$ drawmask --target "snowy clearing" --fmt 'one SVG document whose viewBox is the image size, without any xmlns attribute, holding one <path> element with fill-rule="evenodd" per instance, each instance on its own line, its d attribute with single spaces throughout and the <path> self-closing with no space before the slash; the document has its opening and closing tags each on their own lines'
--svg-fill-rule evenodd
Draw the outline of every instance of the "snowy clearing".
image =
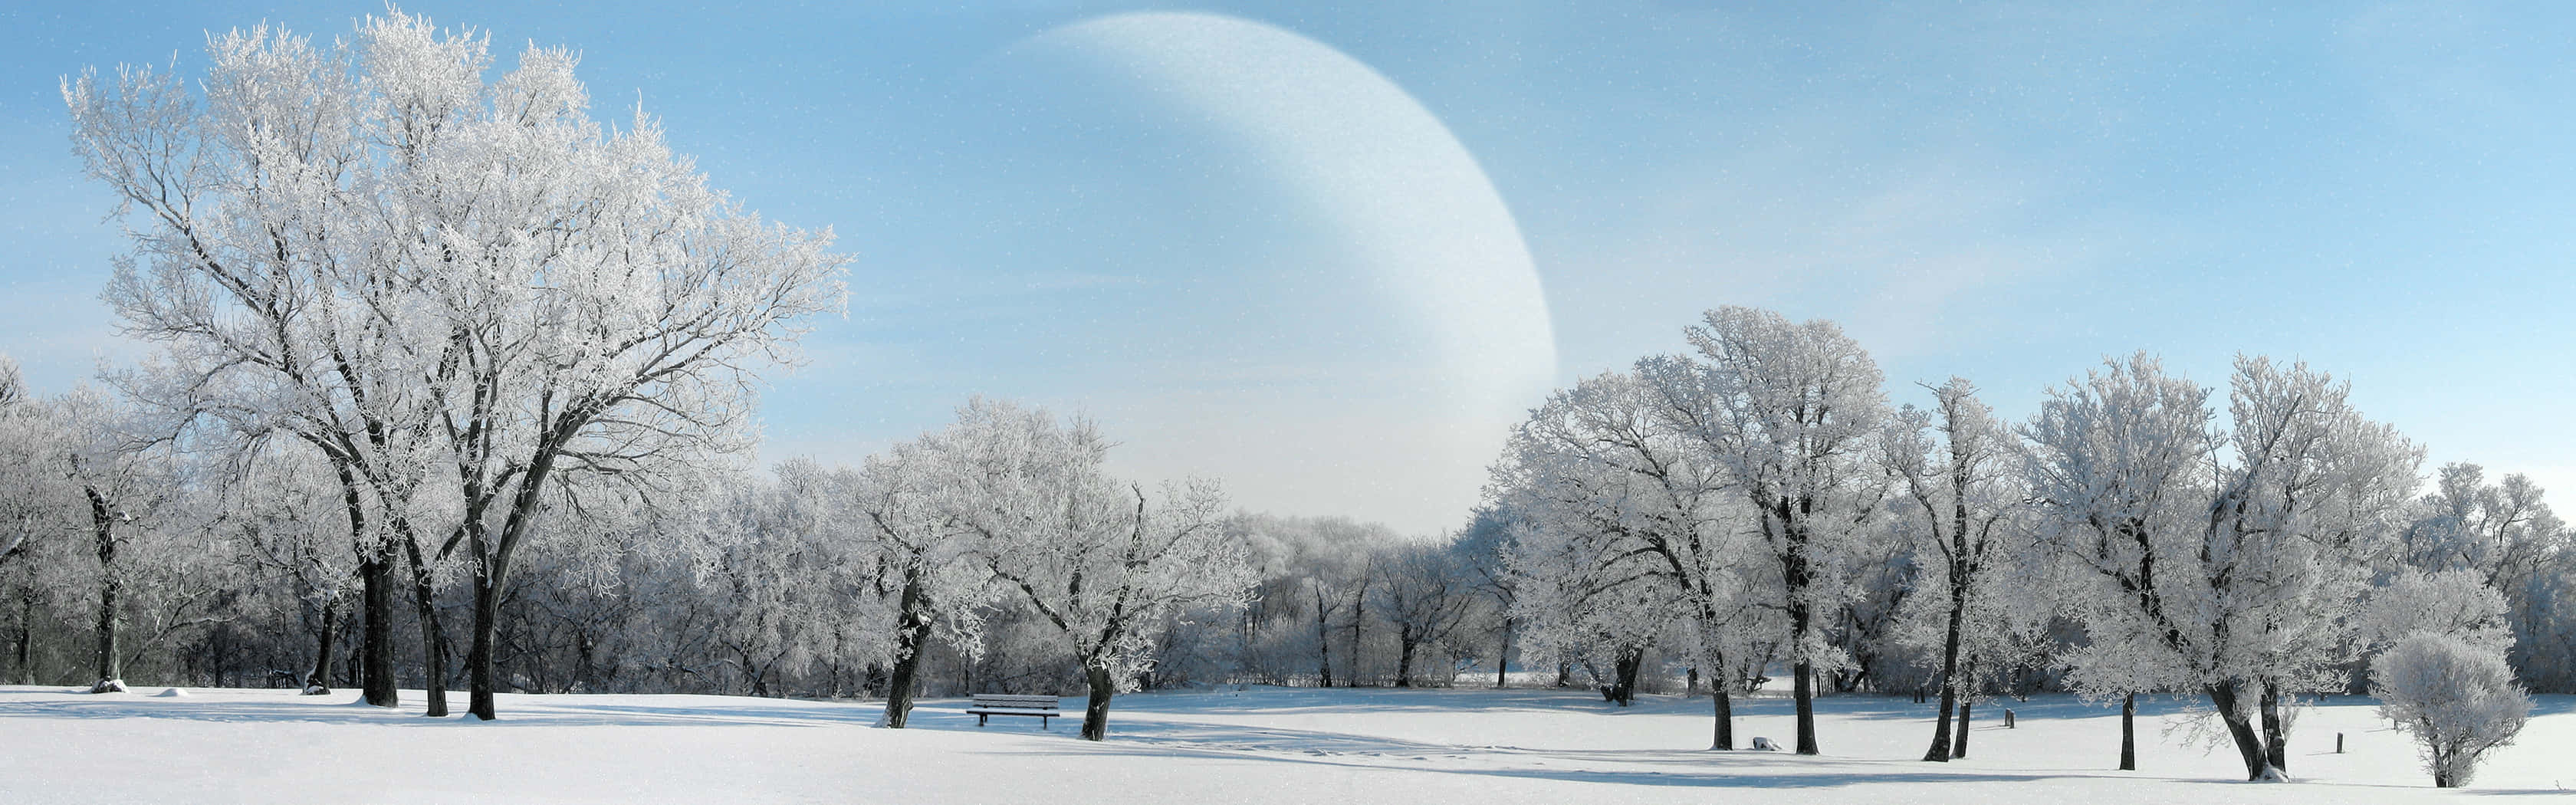
<svg viewBox="0 0 2576 805">
<path fill-rule="evenodd" d="M 2294 785 L 2243 784 L 2231 749 L 2202 750 L 2166 727 L 2176 702 L 2141 703 L 2141 772 L 2109 771 L 2118 741 L 2116 711 L 2056 695 L 2016 704 L 2018 729 L 2000 727 L 2001 704 L 1980 709 L 1968 760 L 1920 763 L 1930 706 L 1874 696 L 1819 700 L 1823 758 L 1748 751 L 1708 753 L 1707 700 L 1647 695 L 1622 712 L 1579 690 L 1257 689 L 1122 695 L 1106 742 L 1081 742 L 1069 721 L 1041 731 L 1035 719 L 1002 718 L 979 730 L 961 698 L 923 701 L 907 731 L 874 729 L 875 704 L 678 695 L 503 696 L 500 722 L 420 718 L 413 690 L 401 712 L 366 708 L 352 692 L 309 698 L 290 690 L 190 690 L 186 697 L 81 694 L 61 687 L 0 686 L 0 801 L 16 803 L 205 801 L 898 802 L 927 804 L 1014 801 L 1154 803 L 1253 802 L 1738 802 L 1754 786 L 1763 803 L 1881 801 L 1978 803 L 2412 801 L 2559 791 L 2576 777 L 2566 760 L 2576 741 L 2576 696 L 2542 696 L 2522 741 L 2494 755 L 2470 790 L 2434 791 L 2405 739 L 2374 719 L 2368 700 L 2339 698 L 2302 715 L 2290 747 Z M 1790 735 L 1787 699 L 1738 700 L 1740 737 Z M 2336 732 L 2345 732 L 2348 754 L 2332 753 Z"/>
</svg>

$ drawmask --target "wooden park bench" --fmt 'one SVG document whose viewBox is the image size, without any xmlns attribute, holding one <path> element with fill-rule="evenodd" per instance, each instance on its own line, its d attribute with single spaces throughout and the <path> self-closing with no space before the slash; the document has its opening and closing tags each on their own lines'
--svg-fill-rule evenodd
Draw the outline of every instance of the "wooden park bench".
<svg viewBox="0 0 2576 805">
<path fill-rule="evenodd" d="M 1048 729 L 1051 718 L 1061 715 L 1057 697 L 1044 695 L 986 694 L 973 694 L 971 706 L 964 711 L 978 716 L 978 727 L 984 727 L 989 716 L 995 715 L 1040 717 L 1042 729 Z"/>
</svg>

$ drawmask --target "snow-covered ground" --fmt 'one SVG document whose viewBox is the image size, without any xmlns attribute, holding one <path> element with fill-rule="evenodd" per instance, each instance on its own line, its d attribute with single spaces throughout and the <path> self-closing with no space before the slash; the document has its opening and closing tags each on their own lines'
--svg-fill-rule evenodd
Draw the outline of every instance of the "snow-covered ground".
<svg viewBox="0 0 2576 805">
<path fill-rule="evenodd" d="M 2242 784 L 2231 749 L 2192 746 L 2165 701 L 2142 707 L 2140 772 L 2116 772 L 2117 711 L 2055 696 L 2017 703 L 2018 729 L 2000 728 L 2001 705 L 1981 708 L 1966 761 L 1921 763 L 1930 707 L 1894 698 L 1833 698 L 1820 701 L 1821 758 L 1759 752 L 1710 753 L 1707 700 L 1649 696 L 1623 711 L 1579 691 L 1233 689 L 1120 696 L 1108 742 L 1080 742 L 1073 718 L 1042 731 L 1034 719 L 998 718 L 980 730 L 958 700 L 925 701 L 907 731 L 873 729 L 876 705 L 706 696 L 604 695 L 502 696 L 500 722 L 422 719 L 412 690 L 401 712 L 356 705 L 354 692 L 307 698 L 286 690 L 201 690 L 90 695 L 49 687 L 0 687 L 0 802 L 897 802 L 924 805 L 1001 802 L 1262 803 L 1757 802 L 2049 803 L 2146 802 L 2384 802 L 2559 791 L 2576 777 L 2576 696 L 2544 696 L 2520 742 L 2492 758 L 2467 793 L 2433 791 L 2403 736 L 2374 719 L 2368 700 L 2334 699 L 2302 715 L 2290 746 L 2292 785 Z M 1792 737 L 1786 699 L 1739 702 L 1738 739 Z M 2336 732 L 2346 734 L 2347 754 L 2333 754 Z"/>
</svg>

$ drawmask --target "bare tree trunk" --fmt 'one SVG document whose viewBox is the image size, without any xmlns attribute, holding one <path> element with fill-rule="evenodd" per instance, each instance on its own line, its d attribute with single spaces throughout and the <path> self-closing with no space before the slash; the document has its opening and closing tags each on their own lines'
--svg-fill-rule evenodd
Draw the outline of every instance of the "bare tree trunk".
<svg viewBox="0 0 2576 805">
<path fill-rule="evenodd" d="M 32 585 L 20 595 L 21 612 L 15 647 L 15 657 L 17 677 L 17 684 L 28 685 L 34 684 L 35 675 L 31 660 L 32 628 L 36 599 Z"/>
<path fill-rule="evenodd" d="M 361 688 L 364 702 L 381 707 L 397 707 L 399 700 L 393 669 L 392 639 L 393 599 L 392 556 L 379 550 L 377 559 L 360 563 L 362 626 L 359 658 L 362 668 Z"/>
<path fill-rule="evenodd" d="M 1923 761 L 1945 762 L 1950 759 L 1951 727 L 1950 712 L 1958 703 L 1959 692 L 1957 682 L 1966 593 L 1960 579 L 1963 574 L 1954 572 L 1950 575 L 1953 580 L 1950 598 L 1951 609 L 1948 614 L 1941 674 L 1941 692 L 1935 733 Z"/>
<path fill-rule="evenodd" d="M 1945 677 L 1937 707 L 1936 729 L 1930 746 L 1922 760 L 1937 762 L 1946 762 L 1952 758 L 1951 751 L 1953 740 L 1951 721 L 1953 709 L 1965 710 L 1963 703 L 1959 702 L 1955 688 Z"/>
<path fill-rule="evenodd" d="M 2286 735 L 2288 728 L 2282 714 L 2283 702 L 2277 684 L 2266 680 L 2259 696 L 2259 710 L 2267 761 L 2274 769 L 2286 772 Z"/>
<path fill-rule="evenodd" d="M 1813 706 L 1813 666 L 1810 661 L 1800 660 L 1793 665 L 1793 692 L 1795 715 L 1796 753 L 1802 755 L 1820 755 L 1816 736 Z"/>
<path fill-rule="evenodd" d="M 2128 771 L 2136 770 L 2135 747 L 2135 731 L 2136 695 L 2133 691 L 2124 697 L 2121 717 L 2122 739 L 2118 769 Z"/>
<path fill-rule="evenodd" d="M 467 660 L 469 676 L 469 713 L 479 719 L 487 721 L 496 719 L 494 679 L 494 646 L 496 638 L 498 597 L 497 580 L 487 576 L 475 580 L 472 631 Z"/>
<path fill-rule="evenodd" d="M 749 687 L 747 694 L 753 697 L 766 698 L 770 696 L 767 684 L 767 666 L 760 664 L 748 649 L 740 649 L 736 652 L 740 658 L 741 666 L 749 677 Z"/>
<path fill-rule="evenodd" d="M 1499 690 L 1508 687 L 1507 671 L 1512 632 L 1512 620 L 1507 617 L 1502 621 L 1501 640 L 1496 657 L 1497 666 L 1495 688 Z"/>
<path fill-rule="evenodd" d="M 1709 681 L 1715 723 L 1712 750 L 1732 750 L 1734 746 L 1732 724 L 1731 691 L 1723 653 L 1712 652 L 1714 660 Z"/>
<path fill-rule="evenodd" d="M 1605 698 L 1621 707 L 1628 707 L 1632 702 L 1644 652 L 1643 647 L 1623 647 L 1615 657 L 1612 682 L 1604 690 Z"/>
<path fill-rule="evenodd" d="M 1973 697 L 1963 697 L 1957 704 L 1957 723 L 1951 755 L 1953 759 L 1963 759 L 1968 757 L 1969 733 L 1973 701 Z"/>
<path fill-rule="evenodd" d="M 122 580 L 116 568 L 118 545 L 113 533 L 114 519 L 106 500 L 93 489 L 85 489 L 91 508 L 96 553 L 101 569 L 100 607 L 96 621 L 96 654 L 97 682 L 93 692 L 103 692 L 109 689 L 107 683 L 121 679 L 121 657 L 118 643 L 119 607 Z"/>
<path fill-rule="evenodd" d="M 437 610 L 435 579 L 427 565 L 417 540 L 407 535 L 403 540 L 407 558 L 412 570 L 412 590 L 423 643 L 424 665 L 425 715 L 429 717 L 444 717 L 449 715 L 447 691 L 449 648 Z"/>
<path fill-rule="evenodd" d="M 327 690 L 330 672 L 334 658 L 334 646 L 338 629 L 338 600 L 336 596 L 323 600 L 320 627 L 317 633 L 317 653 L 312 669 L 305 679 L 305 686 L 307 690 L 319 687 Z"/>
<path fill-rule="evenodd" d="M 209 638 L 210 666 L 210 683 L 207 687 L 231 687 L 227 684 L 231 672 L 232 644 L 229 628 L 220 628 L 212 631 Z"/>
<path fill-rule="evenodd" d="M 1332 688 L 1334 680 L 1330 660 L 1330 645 L 1331 641 L 1325 597 L 1320 587 L 1313 588 L 1315 604 L 1315 620 L 1318 638 L 1320 687 Z"/>
<path fill-rule="evenodd" d="M 1365 606 L 1366 577 L 1362 576 L 1360 585 L 1355 589 L 1352 600 L 1352 612 L 1349 629 L 1350 635 L 1350 646 L 1349 657 L 1346 661 L 1345 686 L 1358 686 L 1361 668 Z"/>
<path fill-rule="evenodd" d="M 840 699 L 846 696 L 843 681 L 843 668 L 840 659 L 842 655 L 842 640 L 838 627 L 836 627 L 831 658 L 827 665 L 827 698 Z"/>
<path fill-rule="evenodd" d="M 1395 687 L 1404 688 L 1411 687 L 1411 670 L 1417 641 L 1408 637 L 1400 637 L 1400 648 Z"/>
<path fill-rule="evenodd" d="M 914 697 L 923 646 L 930 626 L 921 569 L 917 561 L 907 566 L 900 598 L 896 654 L 880 726 L 897 729 L 905 728 Z"/>
<path fill-rule="evenodd" d="M 356 659 L 362 668 L 359 684 L 364 702 L 379 707 L 399 706 L 392 669 L 391 622 L 392 596 L 391 545 L 370 532 L 362 485 L 348 461 L 335 459 L 332 463 L 341 484 L 342 498 L 359 561 L 361 631 Z"/>
<path fill-rule="evenodd" d="M 1107 722 L 1112 698 L 1115 692 L 1115 681 L 1106 668 L 1087 664 L 1085 671 L 1089 689 L 1088 701 L 1080 737 L 1086 740 L 1099 741 L 1105 738 Z"/>
<path fill-rule="evenodd" d="M 2256 732 L 2242 704 L 2236 683 L 2223 682 L 2206 687 L 2206 691 L 2233 741 L 2247 770 L 2248 780 L 2261 780 L 2268 765 L 2268 754 L 2260 736 Z"/>
<path fill-rule="evenodd" d="M 1820 755 L 1813 712 L 1813 662 L 1803 654 L 1811 628 L 1812 612 L 1808 596 L 1813 578 L 1806 553 L 1809 542 L 1803 519 L 1808 503 L 1783 497 L 1778 500 L 1773 514 L 1783 530 L 1787 549 L 1781 552 L 1784 586 L 1788 603 L 1786 608 L 1790 626 L 1790 645 L 1798 658 L 1793 665 L 1793 694 L 1795 715 L 1796 753 L 1802 755 Z"/>
<path fill-rule="evenodd" d="M 342 680 L 341 687 L 355 689 L 361 686 L 361 678 L 360 656 L 355 652 L 346 652 L 338 664 Z M 344 634 L 340 638 L 344 643 L 354 641 L 354 635 Z M 342 628 L 345 633 L 351 629 L 345 621 Z"/>
<path fill-rule="evenodd" d="M 99 683 L 104 683 L 121 679 L 121 661 L 118 637 L 118 608 L 121 584 L 112 578 L 101 585 L 101 605 L 96 624 L 96 663 Z"/>
</svg>

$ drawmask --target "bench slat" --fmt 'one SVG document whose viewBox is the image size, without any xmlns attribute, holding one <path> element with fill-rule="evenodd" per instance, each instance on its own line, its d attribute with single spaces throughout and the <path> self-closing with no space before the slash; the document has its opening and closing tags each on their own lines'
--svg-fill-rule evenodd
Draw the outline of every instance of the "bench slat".
<svg viewBox="0 0 2576 805">
<path fill-rule="evenodd" d="M 974 694 L 974 703 L 966 707 L 966 715 L 974 715 L 974 725 L 979 729 L 986 719 L 995 715 L 1027 715 L 1042 720 L 1054 720 L 1065 715 L 1056 697 L 1040 697 L 1036 694 Z"/>
<path fill-rule="evenodd" d="M 1064 716 L 1058 697 L 1043 695 L 1021 694 L 973 694 L 972 703 L 964 712 L 978 716 L 978 727 L 983 726 L 987 718 L 994 715 L 1038 717 L 1044 720 Z"/>
</svg>

